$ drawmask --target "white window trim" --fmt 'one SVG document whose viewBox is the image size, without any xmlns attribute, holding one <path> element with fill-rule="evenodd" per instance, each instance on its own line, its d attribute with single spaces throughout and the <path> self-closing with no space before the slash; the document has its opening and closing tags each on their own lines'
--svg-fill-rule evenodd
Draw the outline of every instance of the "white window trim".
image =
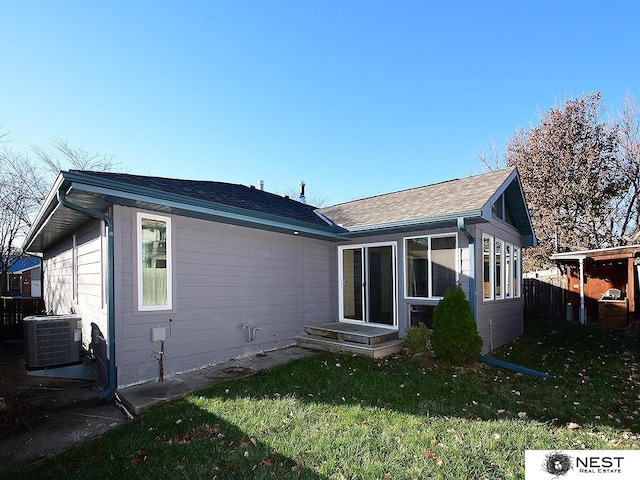
<svg viewBox="0 0 640 480">
<path fill-rule="evenodd" d="M 497 300 L 509 300 L 517 298 L 521 298 L 521 283 L 522 275 L 521 252 L 521 247 L 512 244 L 488 234 L 483 234 L 481 251 L 482 253 L 482 280 L 483 284 L 482 295 L 484 303 Z M 484 296 L 484 243 L 487 238 L 489 241 L 489 256 L 490 260 L 489 269 L 490 295 L 487 299 Z M 495 245 L 498 243 L 502 245 L 500 277 L 501 285 L 501 296 L 495 295 L 495 288 L 496 252 Z M 509 283 L 509 295 L 506 294 L 506 287 L 508 281 Z M 505 254 L 509 246 L 510 253 L 509 257 Z M 509 264 L 509 274 L 507 277 L 507 261 Z"/>
<path fill-rule="evenodd" d="M 512 293 L 513 286 L 513 273 L 512 269 L 513 247 L 511 243 L 505 242 L 504 247 L 504 256 L 503 260 L 505 273 L 504 271 L 505 285 L 504 294 L 505 298 L 513 298 L 513 291 Z"/>
<path fill-rule="evenodd" d="M 455 265 L 460 266 L 460 259 L 459 242 L 457 232 L 455 233 L 450 233 L 427 235 L 421 235 L 406 237 L 403 238 L 403 267 L 404 289 L 403 293 L 406 300 L 416 301 L 439 300 L 445 298 L 441 296 L 433 296 L 432 289 L 432 270 L 431 247 L 431 240 L 434 238 L 455 237 Z M 414 239 L 419 239 L 422 238 L 428 238 L 428 276 L 429 280 L 428 285 L 428 297 L 416 297 L 407 295 L 409 286 L 407 280 L 407 241 Z M 455 268 L 456 282 L 459 282 L 460 274 L 459 268 Z"/>
<path fill-rule="evenodd" d="M 494 246 L 494 237 L 483 233 L 482 240 L 483 238 L 482 249 L 482 256 L 483 274 L 482 278 L 483 284 L 483 292 L 482 290 L 483 301 L 487 301 L 486 302 L 495 300 L 495 269 Z M 488 267 L 489 271 L 489 297 L 484 297 L 484 270 L 485 266 L 484 257 L 484 242 L 486 238 L 489 242 L 489 263 Z"/>
<path fill-rule="evenodd" d="M 173 265 L 172 252 L 173 248 L 172 241 L 172 231 L 171 218 L 164 216 L 141 212 L 137 212 L 136 221 L 137 243 L 136 247 L 137 255 L 136 261 L 137 269 L 137 302 L 138 312 L 172 311 L 173 307 Z M 142 288 L 142 218 L 153 220 L 161 221 L 166 223 L 166 248 L 167 280 L 167 305 L 160 305 L 146 306 L 142 304 L 143 293 Z"/>
<path fill-rule="evenodd" d="M 397 241 L 389 241 L 338 246 L 338 268 L 339 290 L 339 310 L 340 322 L 345 323 L 362 324 L 367 325 L 371 324 L 383 328 L 398 329 L 398 289 L 397 284 L 398 280 L 397 251 Z M 394 304 L 393 311 L 393 325 L 371 323 L 367 321 L 369 306 L 369 300 L 366 294 L 366 287 L 364 283 L 362 287 L 363 303 L 363 320 L 352 320 L 343 318 L 344 306 L 343 288 L 344 268 L 342 260 L 343 251 L 351 249 L 361 249 L 363 253 L 362 275 L 363 273 L 363 280 L 367 274 L 366 269 L 366 259 L 364 258 L 366 249 L 373 247 L 379 247 L 382 246 L 392 246 L 393 274 L 393 300 Z"/>
<path fill-rule="evenodd" d="M 520 298 L 521 296 L 522 269 L 521 254 L 521 248 L 514 245 L 513 248 L 513 263 L 512 267 L 514 271 L 513 276 L 515 280 L 515 284 L 513 290 L 513 298 Z"/>
<path fill-rule="evenodd" d="M 505 256 L 505 242 L 502 240 L 496 238 L 494 241 L 494 262 L 493 266 L 495 271 L 497 264 L 497 258 L 500 257 L 500 292 L 498 295 L 495 291 L 495 286 L 494 289 L 494 299 L 505 299 L 505 285 L 504 281 L 505 277 L 505 264 L 504 260 Z M 499 254 L 498 255 L 498 250 L 497 245 L 501 246 Z M 494 286 L 496 279 L 494 275 Z"/>
</svg>

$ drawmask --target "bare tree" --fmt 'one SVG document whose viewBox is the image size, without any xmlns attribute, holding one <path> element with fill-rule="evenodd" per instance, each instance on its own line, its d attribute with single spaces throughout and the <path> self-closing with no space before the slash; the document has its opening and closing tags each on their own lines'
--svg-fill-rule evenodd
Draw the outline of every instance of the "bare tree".
<svg viewBox="0 0 640 480">
<path fill-rule="evenodd" d="M 329 197 L 322 193 L 316 192 L 308 193 L 308 189 L 305 194 L 306 203 L 315 207 L 321 208 L 328 205 L 330 200 Z M 291 187 L 284 195 L 286 195 L 295 200 L 299 200 L 300 196 L 300 188 Z"/>
<path fill-rule="evenodd" d="M 507 146 L 506 155 L 506 165 L 518 167 L 529 206 L 539 246 L 533 249 L 527 249 L 524 268 L 528 270 L 540 268 L 549 264 L 548 256 L 558 250 L 599 248 L 618 245 L 622 234 L 617 217 L 619 203 L 628 188 L 628 180 L 618 168 L 618 147 L 616 130 L 600 121 L 600 93 L 593 93 L 567 101 L 564 106 L 550 108 L 540 119 L 539 124 L 527 131 L 521 130 L 514 133 Z"/>
<path fill-rule="evenodd" d="M 499 154 L 495 139 L 489 138 L 488 152 L 484 149 L 474 154 L 484 170 L 488 172 L 500 170 L 505 168 L 505 158 Z"/>
<path fill-rule="evenodd" d="M 34 216 L 47 195 L 56 177 L 61 170 L 69 169 L 111 171 L 115 166 L 114 157 L 101 153 L 91 153 L 79 148 L 71 146 L 68 142 L 57 139 L 53 140 L 53 151 L 48 151 L 38 147 L 32 146 L 30 151 L 17 151 L 11 148 L 11 134 L 4 129 L 4 125 L 0 122 L 0 274 L 5 275 L 13 264 L 22 253 L 17 246 L 30 227 Z"/>
<path fill-rule="evenodd" d="M 619 113 L 619 121 L 617 127 L 617 136 L 619 147 L 618 168 L 627 179 L 628 187 L 626 194 L 622 197 L 618 206 L 617 225 L 623 244 L 631 239 L 640 226 L 640 113 L 637 102 L 627 90 L 622 109 Z"/>
<path fill-rule="evenodd" d="M 4 276 L 19 257 L 21 253 L 16 244 L 26 233 L 31 223 L 31 217 L 38 209 L 40 204 L 43 199 L 41 186 L 43 181 L 41 170 L 26 154 L 15 152 L 7 144 L 3 144 L 0 149 L 0 274 Z"/>
<path fill-rule="evenodd" d="M 71 145 L 66 141 L 56 137 L 52 142 L 53 147 L 53 151 L 45 150 L 37 146 L 32 146 L 32 150 L 36 158 L 40 160 L 53 176 L 57 176 L 60 171 L 70 169 L 81 170 L 104 171 L 113 171 L 116 167 L 115 157 L 101 152 L 93 153 Z"/>
</svg>

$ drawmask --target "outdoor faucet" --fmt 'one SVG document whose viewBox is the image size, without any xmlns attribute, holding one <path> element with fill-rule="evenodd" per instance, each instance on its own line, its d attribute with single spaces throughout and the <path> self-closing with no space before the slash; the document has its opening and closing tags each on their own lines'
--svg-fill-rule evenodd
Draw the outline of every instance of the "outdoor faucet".
<svg viewBox="0 0 640 480">
<path fill-rule="evenodd" d="M 248 332 L 246 341 L 249 342 L 254 341 L 256 336 L 256 332 L 262 330 L 262 327 L 253 327 L 253 328 L 248 324 L 244 324 L 242 327 L 243 331 L 244 331 Z"/>
</svg>

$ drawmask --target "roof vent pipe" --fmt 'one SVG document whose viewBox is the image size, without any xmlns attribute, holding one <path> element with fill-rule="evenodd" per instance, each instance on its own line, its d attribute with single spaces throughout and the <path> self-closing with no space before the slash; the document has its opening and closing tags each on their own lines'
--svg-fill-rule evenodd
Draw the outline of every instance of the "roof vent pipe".
<svg viewBox="0 0 640 480">
<path fill-rule="evenodd" d="M 264 189 L 264 180 L 260 179 L 259 182 L 259 188 L 262 192 Z"/>
<path fill-rule="evenodd" d="M 305 183 L 306 182 L 302 181 L 300 183 L 300 191 L 299 200 L 300 202 L 305 204 L 307 203 L 305 195 Z"/>
</svg>

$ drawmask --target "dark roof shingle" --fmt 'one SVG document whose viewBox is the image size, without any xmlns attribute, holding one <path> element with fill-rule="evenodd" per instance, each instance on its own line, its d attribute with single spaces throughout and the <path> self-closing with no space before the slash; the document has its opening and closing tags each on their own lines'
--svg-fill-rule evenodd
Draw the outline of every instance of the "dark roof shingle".
<svg viewBox="0 0 640 480">
<path fill-rule="evenodd" d="M 148 189 L 180 196 L 185 198 L 238 208 L 266 215 L 270 215 L 320 226 L 327 227 L 327 223 L 314 213 L 315 207 L 297 201 L 289 198 L 244 185 L 212 181 L 202 181 L 156 177 L 107 172 L 83 171 L 73 171 L 81 174 L 114 182 L 126 184 L 141 188 Z"/>
</svg>

